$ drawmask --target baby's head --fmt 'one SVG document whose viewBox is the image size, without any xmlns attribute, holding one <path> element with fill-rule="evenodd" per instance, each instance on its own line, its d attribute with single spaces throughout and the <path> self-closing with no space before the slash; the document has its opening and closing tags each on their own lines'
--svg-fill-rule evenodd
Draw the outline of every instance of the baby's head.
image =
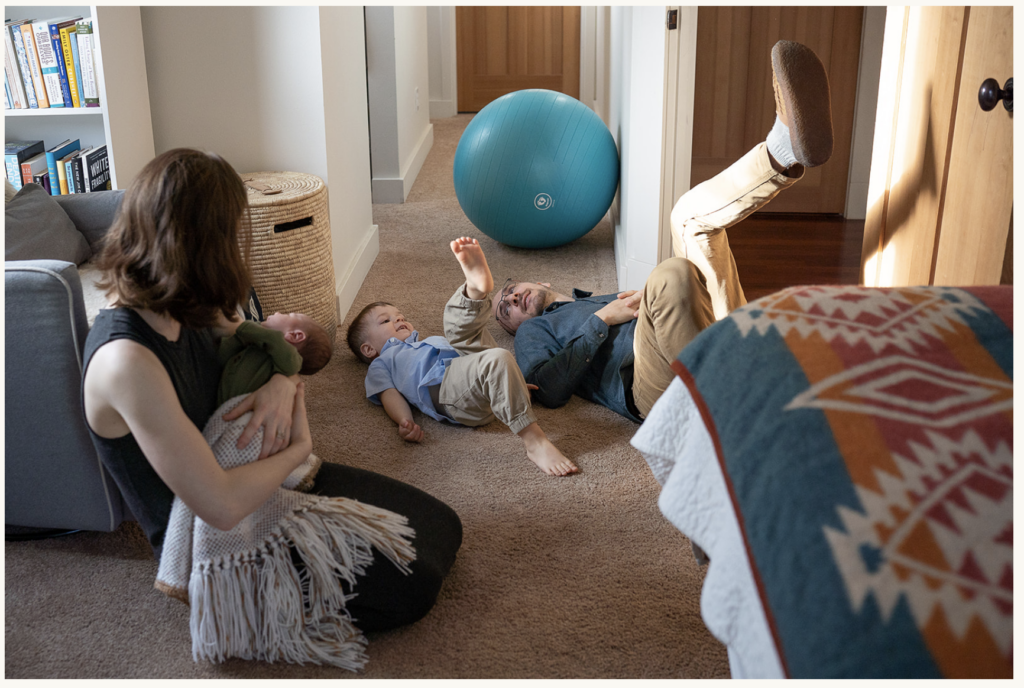
<svg viewBox="0 0 1024 688">
<path fill-rule="evenodd" d="M 329 361 L 332 355 L 332 342 L 325 329 L 307 315 L 299 313 L 282 313 L 276 312 L 261 323 L 265 327 L 282 332 L 286 341 L 293 345 L 302 357 L 303 363 L 299 372 L 304 375 L 312 375 L 324 367 Z"/>
<path fill-rule="evenodd" d="M 379 355 L 385 343 L 393 337 L 403 341 L 411 335 L 414 328 L 402 315 L 394 305 L 384 302 L 374 302 L 362 309 L 349 326 L 347 333 L 347 342 L 354 355 L 365 363 L 369 363 Z"/>
</svg>

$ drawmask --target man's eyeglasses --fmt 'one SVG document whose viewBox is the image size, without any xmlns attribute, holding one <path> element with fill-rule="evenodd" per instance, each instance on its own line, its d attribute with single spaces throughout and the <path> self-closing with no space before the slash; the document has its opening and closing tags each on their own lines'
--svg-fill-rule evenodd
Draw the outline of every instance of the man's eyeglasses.
<svg viewBox="0 0 1024 688">
<path fill-rule="evenodd" d="M 510 277 L 505 283 L 501 291 L 501 296 L 497 305 L 496 314 L 502 319 L 508 321 L 510 314 L 511 304 L 504 300 L 510 296 L 519 283 Z"/>
</svg>

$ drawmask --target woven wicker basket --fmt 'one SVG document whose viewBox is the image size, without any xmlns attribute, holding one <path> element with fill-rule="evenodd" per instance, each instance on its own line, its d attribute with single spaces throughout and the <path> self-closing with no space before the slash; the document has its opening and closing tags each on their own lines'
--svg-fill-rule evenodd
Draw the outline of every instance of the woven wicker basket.
<svg viewBox="0 0 1024 688">
<path fill-rule="evenodd" d="M 327 188 L 322 179 L 310 174 L 280 171 L 248 173 L 240 175 L 247 188 L 250 209 L 252 241 L 250 259 L 255 289 L 265 317 L 277 311 L 305 313 L 323 326 L 333 341 L 337 326 L 335 287 L 328 208 Z"/>
</svg>

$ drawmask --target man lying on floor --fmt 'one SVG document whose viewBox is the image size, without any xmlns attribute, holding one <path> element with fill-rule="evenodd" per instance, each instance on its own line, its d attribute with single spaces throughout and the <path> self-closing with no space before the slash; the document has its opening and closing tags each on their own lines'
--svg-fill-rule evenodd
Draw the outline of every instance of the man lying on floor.
<svg viewBox="0 0 1024 688">
<path fill-rule="evenodd" d="M 684 194 L 672 209 L 671 224 L 675 257 L 662 262 L 652 272 L 642 290 L 599 296 L 573 288 L 571 297 L 552 290 L 550 284 L 508 280 L 492 300 L 494 317 L 515 339 L 516 360 L 528 384 L 537 385 L 533 398 L 550 408 L 566 404 L 574 393 L 640 423 L 673 379 L 670 363 L 701 330 L 746 302 L 725 231 L 763 206 L 803 176 L 804 168 L 824 164 L 833 152 L 829 88 L 825 68 L 810 49 L 795 42 L 780 41 L 772 49 L 772 66 L 777 116 L 769 136 L 726 170 Z"/>
</svg>

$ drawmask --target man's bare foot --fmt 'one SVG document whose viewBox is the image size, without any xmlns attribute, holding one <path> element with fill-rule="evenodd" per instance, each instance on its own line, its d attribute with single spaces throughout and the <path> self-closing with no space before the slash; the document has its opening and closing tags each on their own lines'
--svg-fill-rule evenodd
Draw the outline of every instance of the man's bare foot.
<svg viewBox="0 0 1024 688">
<path fill-rule="evenodd" d="M 482 249 L 476 239 L 465 237 L 461 237 L 450 243 L 451 249 L 462 267 L 466 280 L 466 295 L 473 300 L 485 299 L 493 290 L 494 282 Z"/>
<path fill-rule="evenodd" d="M 559 477 L 569 475 L 578 471 L 578 467 L 570 460 L 565 457 L 547 438 L 536 422 L 519 432 L 519 436 L 523 439 L 526 446 L 528 458 L 536 464 L 546 474 Z"/>
</svg>

